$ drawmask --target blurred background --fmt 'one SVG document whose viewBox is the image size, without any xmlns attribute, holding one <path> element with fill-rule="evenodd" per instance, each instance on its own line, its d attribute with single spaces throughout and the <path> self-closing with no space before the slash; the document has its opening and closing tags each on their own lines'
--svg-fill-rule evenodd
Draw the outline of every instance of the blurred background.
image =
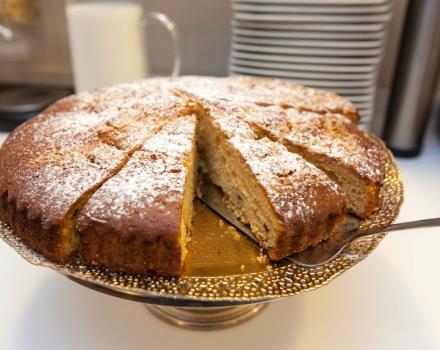
<svg viewBox="0 0 440 350">
<path fill-rule="evenodd" d="M 137 2 L 146 10 L 163 12 L 176 22 L 179 35 L 181 58 L 181 74 L 213 75 L 218 76 L 245 74 L 293 80 L 348 96 L 358 107 L 362 116 L 362 127 L 384 137 L 394 151 L 402 155 L 415 155 L 419 151 L 429 116 L 437 114 L 440 95 L 438 72 L 440 32 L 438 27 L 440 12 L 438 1 L 432 0 L 411 1 L 407 0 L 338 1 L 238 0 L 205 1 L 201 0 L 146 0 Z M 72 91 L 73 79 L 64 1 L 40 0 L 0 0 L 0 116 L 3 120 L 3 128 L 7 128 L 7 121 L 12 119 L 11 125 L 26 118 L 46 103 Z M 150 75 L 169 75 L 173 62 L 173 51 L 168 32 L 156 22 L 148 23 L 147 49 Z M 419 81 L 410 74 L 417 74 Z M 109 31 L 108 36 L 117 35 Z M 410 81 L 401 77 L 412 77 Z"/>
<path fill-rule="evenodd" d="M 440 8 L 437 0 L 376 0 L 364 1 L 328 0 L 306 1 L 223 0 L 215 1 L 193 0 L 176 1 L 170 0 L 137 1 L 148 11 L 163 12 L 176 22 L 179 35 L 181 58 L 181 74 L 213 75 L 218 76 L 245 74 L 293 80 L 346 95 L 358 106 L 362 115 L 362 127 L 386 139 L 389 146 L 400 155 L 415 155 L 419 152 L 430 115 L 438 115 L 438 103 L 440 92 L 438 73 L 440 32 L 439 25 Z M 39 110 L 48 103 L 72 91 L 74 84 L 64 1 L 42 0 L 0 0 L 0 113 L 1 127 L 6 130 Z M 169 75 L 173 62 L 173 50 L 168 32 L 156 22 L 148 23 L 148 46 L 149 75 Z"/>
</svg>

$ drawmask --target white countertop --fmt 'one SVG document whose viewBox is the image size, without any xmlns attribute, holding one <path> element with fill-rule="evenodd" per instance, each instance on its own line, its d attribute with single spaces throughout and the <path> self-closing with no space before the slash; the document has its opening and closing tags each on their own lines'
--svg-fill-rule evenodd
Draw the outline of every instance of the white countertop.
<svg viewBox="0 0 440 350">
<path fill-rule="evenodd" d="M 258 317 L 237 327 L 215 332 L 197 332 L 175 328 L 156 319 L 140 304 L 115 298 L 86 289 L 47 269 L 33 266 L 26 262 L 4 243 L 0 241 L 0 349 L 159 349 L 265 349 L 400 349 L 440 349 L 440 253 L 440 228 L 391 233 L 370 256 L 323 288 L 273 303 Z M 406 191 L 399 221 L 440 216 L 440 143 L 431 137 L 422 156 L 409 160 L 399 159 Z"/>
</svg>

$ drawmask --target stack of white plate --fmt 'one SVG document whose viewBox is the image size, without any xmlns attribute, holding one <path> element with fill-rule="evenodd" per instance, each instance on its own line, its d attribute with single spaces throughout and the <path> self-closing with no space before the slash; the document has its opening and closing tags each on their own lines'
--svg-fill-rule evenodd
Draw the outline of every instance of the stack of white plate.
<svg viewBox="0 0 440 350">
<path fill-rule="evenodd" d="M 233 13 L 231 54 L 229 68 L 230 75 L 249 75 L 280 78 L 335 92 L 348 98 L 357 106 L 361 114 L 361 123 L 367 126 L 371 121 L 374 109 L 374 101 L 377 74 L 384 48 L 391 8 L 388 0 L 232 0 Z"/>
</svg>

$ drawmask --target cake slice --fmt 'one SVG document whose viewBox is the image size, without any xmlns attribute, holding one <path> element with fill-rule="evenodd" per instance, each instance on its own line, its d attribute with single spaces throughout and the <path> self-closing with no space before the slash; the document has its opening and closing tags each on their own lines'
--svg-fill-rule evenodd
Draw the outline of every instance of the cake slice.
<svg viewBox="0 0 440 350">
<path fill-rule="evenodd" d="M 267 252 L 271 259 L 278 260 L 316 244 L 332 235 L 337 224 L 344 219 L 346 200 L 339 186 L 323 172 L 296 154 L 290 152 L 283 146 L 272 141 L 265 137 L 261 138 L 237 115 L 237 110 L 225 104 L 218 103 L 207 106 L 203 116 L 200 120 L 198 142 L 203 167 L 212 181 L 223 189 L 227 199 L 227 203 L 244 223 L 249 225 L 260 244 Z"/>
<path fill-rule="evenodd" d="M 368 217 L 378 206 L 379 194 L 385 175 L 385 160 L 382 150 L 355 125 L 342 116 L 333 114 L 321 115 L 310 112 L 303 112 L 293 109 L 287 109 L 286 114 L 291 130 L 283 135 L 281 141 L 289 150 L 298 154 L 325 171 L 328 175 L 336 180 L 341 186 L 348 199 L 348 211 L 362 218 Z"/>
<path fill-rule="evenodd" d="M 21 239 L 37 252 L 41 253 L 54 261 L 65 262 L 77 247 L 78 240 L 73 229 L 75 216 L 77 212 L 98 188 L 121 169 L 132 155 L 142 144 L 145 139 L 155 134 L 166 121 L 187 114 L 189 110 L 185 99 L 167 91 L 145 90 L 139 91 L 135 85 L 118 86 L 84 93 L 59 101 L 39 116 L 23 124 L 12 133 L 0 150 L 0 183 L 1 193 L 0 218 L 9 224 Z"/>
<path fill-rule="evenodd" d="M 353 123 L 343 116 L 336 114 L 328 114 L 322 115 L 317 113 L 302 111 L 292 108 L 285 109 L 278 106 L 260 106 L 248 103 L 242 103 L 234 106 L 230 103 L 229 110 L 233 109 L 236 116 L 248 124 L 259 137 L 267 137 L 285 145 L 289 151 L 300 155 L 313 164 L 323 170 L 332 178 L 340 184 L 348 199 L 348 211 L 362 218 L 368 217 L 378 205 L 380 188 L 382 184 L 385 172 L 385 162 L 381 149 L 373 142 Z"/>
<path fill-rule="evenodd" d="M 134 273 L 147 274 L 179 275 L 184 261 L 192 214 L 192 203 L 194 195 L 194 183 L 196 179 L 196 148 L 195 144 L 196 116 L 189 115 L 168 123 L 155 135 L 147 140 L 133 156 L 119 173 L 108 181 L 93 195 L 79 213 L 76 227 L 80 239 L 79 254 L 87 262 L 117 270 Z"/>
</svg>

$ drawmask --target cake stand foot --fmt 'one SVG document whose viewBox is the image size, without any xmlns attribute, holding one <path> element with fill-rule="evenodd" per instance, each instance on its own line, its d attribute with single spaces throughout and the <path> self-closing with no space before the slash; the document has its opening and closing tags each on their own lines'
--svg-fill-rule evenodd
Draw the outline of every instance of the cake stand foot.
<svg viewBox="0 0 440 350">
<path fill-rule="evenodd" d="M 258 315 L 267 305 L 267 303 L 254 304 L 230 307 L 177 307 L 153 305 L 147 305 L 148 310 L 154 315 L 160 319 L 174 326 L 190 329 L 203 330 L 216 330 L 234 326 L 242 323 Z"/>
</svg>

